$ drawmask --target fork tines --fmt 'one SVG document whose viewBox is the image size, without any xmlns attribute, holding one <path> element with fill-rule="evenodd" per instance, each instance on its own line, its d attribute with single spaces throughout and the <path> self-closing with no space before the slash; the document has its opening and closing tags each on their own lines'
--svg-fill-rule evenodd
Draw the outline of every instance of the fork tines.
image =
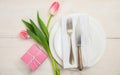
<svg viewBox="0 0 120 75">
<path fill-rule="evenodd" d="M 72 29 L 73 28 L 72 23 L 72 18 L 68 18 L 67 21 L 67 29 Z"/>
</svg>

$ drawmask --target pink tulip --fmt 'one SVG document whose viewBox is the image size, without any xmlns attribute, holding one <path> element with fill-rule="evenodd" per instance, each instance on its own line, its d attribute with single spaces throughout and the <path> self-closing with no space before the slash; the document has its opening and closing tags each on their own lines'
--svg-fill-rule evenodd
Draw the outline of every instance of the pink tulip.
<svg viewBox="0 0 120 75">
<path fill-rule="evenodd" d="M 29 37 L 29 36 L 26 30 L 22 30 L 19 34 L 20 37 L 24 39 L 28 39 Z"/>
<path fill-rule="evenodd" d="M 60 5 L 59 2 L 53 2 L 53 3 L 50 8 L 49 11 L 49 12 L 51 15 L 55 15 L 56 14 L 58 10 Z"/>
</svg>

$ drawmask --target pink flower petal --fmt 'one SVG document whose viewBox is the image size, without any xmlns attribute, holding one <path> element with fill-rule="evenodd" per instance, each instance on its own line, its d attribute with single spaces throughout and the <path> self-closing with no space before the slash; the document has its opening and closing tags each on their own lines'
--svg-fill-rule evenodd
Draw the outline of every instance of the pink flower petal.
<svg viewBox="0 0 120 75">
<path fill-rule="evenodd" d="M 53 2 L 53 3 L 50 8 L 49 11 L 49 12 L 51 15 L 55 15 L 56 14 L 58 10 L 60 5 L 59 2 Z"/>
<path fill-rule="evenodd" d="M 29 37 L 29 36 L 26 30 L 22 30 L 19 34 L 20 37 L 24 39 L 28 39 Z"/>
</svg>

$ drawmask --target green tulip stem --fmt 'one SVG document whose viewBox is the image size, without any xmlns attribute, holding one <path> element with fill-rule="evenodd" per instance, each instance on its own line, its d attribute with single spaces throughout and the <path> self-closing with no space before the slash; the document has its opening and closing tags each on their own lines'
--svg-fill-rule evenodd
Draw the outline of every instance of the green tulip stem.
<svg viewBox="0 0 120 75">
<path fill-rule="evenodd" d="M 49 25 L 51 20 L 53 16 L 54 15 L 50 15 L 48 19 L 47 26 L 48 29 L 49 27 Z"/>
</svg>

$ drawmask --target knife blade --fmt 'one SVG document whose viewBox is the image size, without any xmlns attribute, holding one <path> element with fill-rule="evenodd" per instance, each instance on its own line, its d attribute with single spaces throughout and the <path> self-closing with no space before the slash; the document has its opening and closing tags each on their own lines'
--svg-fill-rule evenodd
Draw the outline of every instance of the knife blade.
<svg viewBox="0 0 120 75">
<path fill-rule="evenodd" d="M 81 46 L 81 37 L 80 24 L 80 19 L 78 18 L 76 26 L 76 30 L 75 34 L 76 38 L 76 46 Z"/>
<path fill-rule="evenodd" d="M 76 40 L 76 44 L 78 51 L 78 68 L 80 71 L 83 70 L 83 64 L 82 59 L 81 46 L 81 37 L 80 24 L 80 18 L 78 18 L 76 26 L 75 35 L 76 39 L 74 40 Z"/>
</svg>

